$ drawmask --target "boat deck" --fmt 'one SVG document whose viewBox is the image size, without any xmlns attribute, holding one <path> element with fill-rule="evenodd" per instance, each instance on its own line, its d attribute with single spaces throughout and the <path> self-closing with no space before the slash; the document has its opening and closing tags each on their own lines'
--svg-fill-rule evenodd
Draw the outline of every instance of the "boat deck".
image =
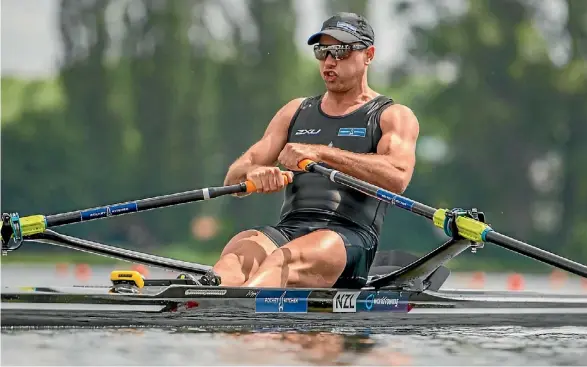
<svg viewBox="0 0 587 367">
<path fill-rule="evenodd" d="M 376 297 L 396 297 L 401 301 L 397 310 L 389 307 L 380 312 L 355 311 L 339 313 L 332 313 L 333 301 L 338 290 L 312 290 L 307 297 L 307 305 L 305 310 L 292 313 L 260 313 L 257 308 L 259 291 L 239 288 L 173 286 L 150 288 L 144 295 L 108 294 L 108 287 L 37 288 L 15 292 L 3 291 L 1 319 L 3 328 L 10 327 L 188 327 L 245 329 L 282 328 L 304 328 L 320 330 L 344 327 L 451 326 L 529 326 L 542 327 L 565 326 L 587 326 L 587 295 L 551 294 L 542 294 L 534 292 L 495 292 L 452 290 L 414 294 L 406 292 L 402 295 L 395 291 L 381 291 Z M 361 291 L 367 295 L 374 291 Z"/>
</svg>

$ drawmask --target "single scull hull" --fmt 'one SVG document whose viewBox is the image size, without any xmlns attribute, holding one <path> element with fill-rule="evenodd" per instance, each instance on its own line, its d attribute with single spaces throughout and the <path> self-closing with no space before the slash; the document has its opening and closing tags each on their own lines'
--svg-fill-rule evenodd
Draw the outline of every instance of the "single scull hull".
<svg viewBox="0 0 587 367">
<path fill-rule="evenodd" d="M 138 326 L 255 328 L 276 327 L 299 327 L 310 324 L 312 328 L 351 327 L 424 325 L 435 326 L 449 325 L 478 326 L 513 325 L 536 326 L 587 326 L 587 295 L 544 294 L 528 292 L 492 292 L 451 290 L 416 292 L 389 290 L 364 290 L 360 291 L 325 289 L 282 289 L 268 290 L 240 288 L 173 285 L 166 287 L 151 287 L 142 289 L 140 294 L 111 294 L 108 287 L 33 288 L 16 290 L 5 289 L 2 295 L 2 327 L 119 327 Z"/>
</svg>

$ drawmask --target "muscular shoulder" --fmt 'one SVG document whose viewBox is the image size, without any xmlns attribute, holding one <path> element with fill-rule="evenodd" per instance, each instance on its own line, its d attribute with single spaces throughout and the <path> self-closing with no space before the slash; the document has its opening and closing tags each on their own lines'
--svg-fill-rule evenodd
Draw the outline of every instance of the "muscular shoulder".
<svg viewBox="0 0 587 367">
<path fill-rule="evenodd" d="M 305 98 L 297 98 L 290 101 L 281 107 L 274 116 L 271 120 L 265 132 L 264 137 L 276 136 L 280 136 L 284 140 L 286 138 L 288 129 L 291 121 L 296 112 Z"/>
<path fill-rule="evenodd" d="M 305 99 L 305 98 L 301 97 L 297 98 L 291 100 L 287 103 L 281 107 L 281 109 L 277 112 L 276 117 L 277 117 L 287 123 L 289 123 L 292 118 Z"/>
<path fill-rule="evenodd" d="M 393 131 L 402 135 L 410 136 L 416 138 L 419 133 L 419 123 L 413 111 L 407 106 L 400 104 L 393 104 L 388 107 L 381 113 L 380 124 L 381 129 L 384 134 L 388 131 Z"/>
</svg>

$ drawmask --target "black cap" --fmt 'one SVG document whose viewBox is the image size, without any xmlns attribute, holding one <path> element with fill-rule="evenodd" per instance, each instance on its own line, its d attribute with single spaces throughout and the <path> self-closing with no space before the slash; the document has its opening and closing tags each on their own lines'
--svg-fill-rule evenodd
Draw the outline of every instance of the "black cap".
<svg viewBox="0 0 587 367">
<path fill-rule="evenodd" d="M 322 35 L 329 35 L 343 43 L 350 43 L 361 42 L 369 46 L 374 44 L 374 32 L 372 28 L 364 17 L 353 13 L 341 12 L 327 19 L 323 24 L 320 32 L 313 34 L 308 40 L 308 46 L 317 43 Z"/>
</svg>

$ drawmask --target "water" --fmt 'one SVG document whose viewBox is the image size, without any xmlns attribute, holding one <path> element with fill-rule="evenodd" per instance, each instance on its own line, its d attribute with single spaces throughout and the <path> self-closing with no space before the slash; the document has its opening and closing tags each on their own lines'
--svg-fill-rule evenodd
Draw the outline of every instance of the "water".
<svg viewBox="0 0 587 367">
<path fill-rule="evenodd" d="M 501 327 L 476 329 L 458 328 L 421 328 L 415 329 L 383 330 L 379 333 L 367 333 L 363 330 L 353 330 L 311 333 L 290 331 L 217 333 L 186 329 L 155 329 L 2 331 L 2 365 L 228 365 L 459 365 L 584 365 L 587 361 L 587 330 L 569 327 L 549 330 Z"/>
<path fill-rule="evenodd" d="M 458 327 L 395 327 L 383 324 L 370 328 L 342 326 L 319 332 L 306 329 L 289 330 L 277 329 L 231 331 L 226 329 L 197 329 L 193 328 L 17 330 L 1 330 L 1 365 L 406 365 L 410 366 L 429 365 L 587 365 L 587 328 L 573 327 L 551 328 L 497 327 L 472 328 Z M 44 268 L 28 266 L 4 265 L 2 269 L 2 285 L 66 285 L 74 283 L 105 284 L 112 268 L 98 267 L 82 273 L 72 268 L 65 272 L 57 272 L 53 266 Z M 554 284 L 551 278 L 525 275 L 523 285 L 525 289 L 564 292 L 587 292 L 582 283 L 574 277 Z M 469 288 L 473 285 L 487 289 L 498 290 L 507 288 L 507 274 L 488 274 L 482 284 L 471 282 L 471 274 L 453 274 L 446 283 L 447 288 Z M 169 277 L 174 275 L 152 270 L 149 277 Z"/>
</svg>

